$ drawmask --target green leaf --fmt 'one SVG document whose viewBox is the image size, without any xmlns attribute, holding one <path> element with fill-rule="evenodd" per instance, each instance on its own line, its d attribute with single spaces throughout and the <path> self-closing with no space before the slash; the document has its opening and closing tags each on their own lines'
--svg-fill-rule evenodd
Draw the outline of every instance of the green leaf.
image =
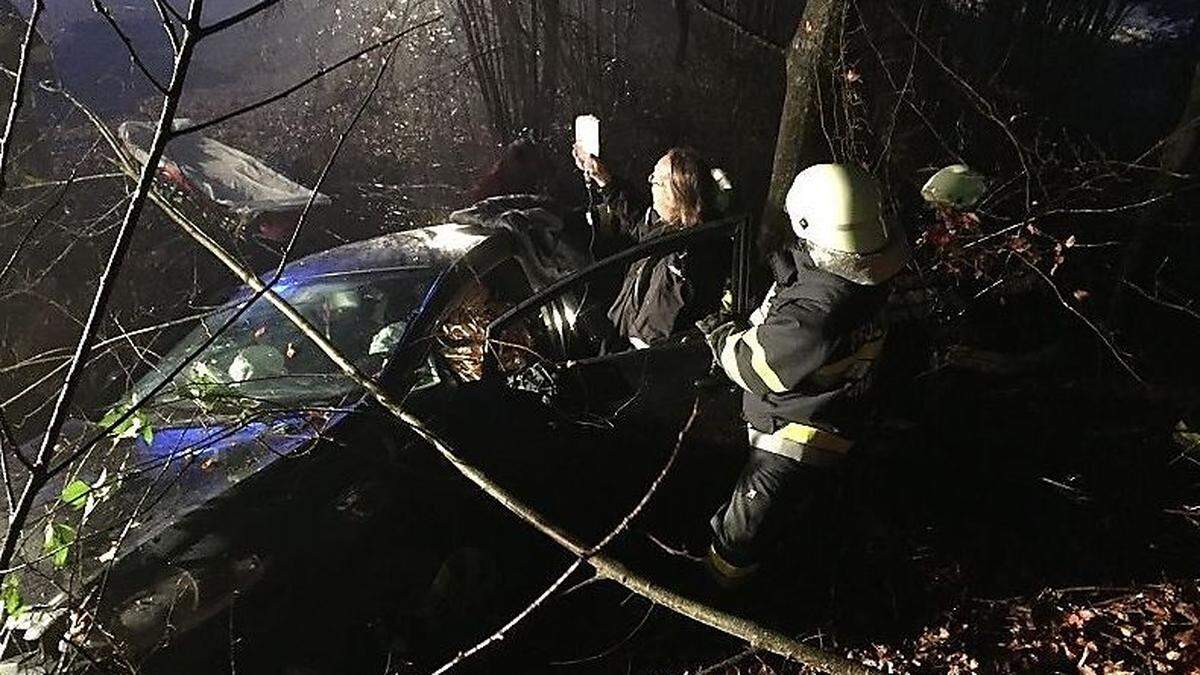
<svg viewBox="0 0 1200 675">
<path fill-rule="evenodd" d="M 117 421 L 130 410 L 129 404 L 119 404 L 108 411 L 101 419 L 100 426 L 107 428 L 111 427 L 111 435 L 116 438 L 134 438 L 140 433 L 144 433 L 143 429 L 147 426 L 147 417 L 139 410 L 134 412 L 118 424 Z"/>
<path fill-rule="evenodd" d="M 147 423 L 142 426 L 141 431 L 141 438 L 147 445 L 151 445 L 153 441 L 154 435 L 152 426 Z"/>
<path fill-rule="evenodd" d="M 7 615 L 12 616 L 16 615 L 22 606 L 22 600 L 20 592 L 20 580 L 19 576 L 11 572 L 6 575 L 3 583 L 0 587 L 0 602 L 2 602 L 4 611 Z"/>
<path fill-rule="evenodd" d="M 128 406 L 123 404 L 118 404 L 111 409 L 103 416 L 99 422 L 99 426 L 106 428 L 111 426 L 128 410 Z M 114 433 L 117 431 L 114 428 Z"/>
<path fill-rule="evenodd" d="M 63 487 L 60 498 L 65 503 L 74 508 L 79 509 L 85 507 L 87 497 L 92 488 L 86 483 L 80 480 L 76 479 Z"/>
<path fill-rule="evenodd" d="M 50 521 L 45 528 L 43 548 L 46 553 L 51 555 L 52 564 L 57 568 L 63 567 L 67 564 L 69 556 L 69 546 L 76 540 L 76 530 L 70 526 L 62 523 Z"/>
</svg>

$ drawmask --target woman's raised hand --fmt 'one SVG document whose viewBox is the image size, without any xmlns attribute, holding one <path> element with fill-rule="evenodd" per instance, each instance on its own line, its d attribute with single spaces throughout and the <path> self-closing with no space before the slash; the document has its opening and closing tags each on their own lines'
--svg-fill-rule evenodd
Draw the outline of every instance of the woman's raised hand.
<svg viewBox="0 0 1200 675">
<path fill-rule="evenodd" d="M 611 174 L 601 161 L 597 157 L 586 152 L 580 143 L 576 143 L 573 147 L 572 154 L 577 168 L 584 172 L 586 178 L 592 181 L 600 187 L 605 187 L 611 180 Z"/>
</svg>

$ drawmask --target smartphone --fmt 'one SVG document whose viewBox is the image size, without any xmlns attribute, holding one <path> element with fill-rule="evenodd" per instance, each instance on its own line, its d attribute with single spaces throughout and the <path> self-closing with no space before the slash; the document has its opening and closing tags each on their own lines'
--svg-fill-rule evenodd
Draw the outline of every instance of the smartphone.
<svg viewBox="0 0 1200 675">
<path fill-rule="evenodd" d="M 595 115 L 579 115 L 575 119 L 575 142 L 591 155 L 600 157 L 600 121 Z"/>
</svg>

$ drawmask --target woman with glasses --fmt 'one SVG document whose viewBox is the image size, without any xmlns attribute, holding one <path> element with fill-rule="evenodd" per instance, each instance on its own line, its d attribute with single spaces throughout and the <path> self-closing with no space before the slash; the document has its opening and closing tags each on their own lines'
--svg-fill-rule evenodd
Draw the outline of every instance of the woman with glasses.
<svg viewBox="0 0 1200 675">
<path fill-rule="evenodd" d="M 608 313 L 620 336 L 637 348 L 645 348 L 652 342 L 681 330 L 716 309 L 724 283 L 728 256 L 722 255 L 718 247 L 708 245 L 641 259 L 631 266 Z M 684 147 L 673 147 L 659 159 L 649 177 L 651 204 L 646 208 L 640 194 L 630 189 L 595 156 L 588 154 L 577 145 L 573 152 L 576 164 L 590 182 L 598 187 L 611 229 L 631 244 L 697 225 L 718 216 L 716 205 L 719 190 L 709 166 L 694 150 Z"/>
</svg>

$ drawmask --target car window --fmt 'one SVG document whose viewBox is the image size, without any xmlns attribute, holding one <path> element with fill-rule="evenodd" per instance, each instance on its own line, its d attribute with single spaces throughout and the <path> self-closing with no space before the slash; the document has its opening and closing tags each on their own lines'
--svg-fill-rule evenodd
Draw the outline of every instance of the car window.
<svg viewBox="0 0 1200 675">
<path fill-rule="evenodd" d="M 540 362 L 559 360 L 563 355 L 562 344 L 552 329 L 553 322 L 537 315 L 515 323 L 488 339 L 487 328 L 493 321 L 519 302 L 533 294 L 526 276 L 515 260 L 509 259 L 482 276 L 471 280 L 462 292 L 461 300 L 444 316 L 435 333 L 439 357 L 463 381 L 479 380 L 484 374 L 485 357 L 490 356 L 503 373 L 513 373 Z"/>
<path fill-rule="evenodd" d="M 157 395 L 153 403 L 165 405 L 196 401 L 236 403 L 239 398 L 280 404 L 329 399 L 355 391 L 356 385 L 346 376 L 273 306 L 260 297 Z M 409 321 L 435 278 L 432 271 L 419 270 L 379 275 L 356 273 L 280 284 L 277 290 L 346 356 L 367 374 L 378 374 L 392 350 L 402 338 Z M 140 398 L 159 385 L 168 374 L 215 333 L 251 296 L 243 289 L 227 307 L 205 319 L 133 387 L 134 398 Z"/>
<path fill-rule="evenodd" d="M 728 283 L 733 250 L 732 237 L 739 220 L 729 219 L 649 241 L 635 249 L 620 252 L 580 272 L 553 285 L 498 322 L 492 328 L 502 330 L 521 323 L 528 324 L 534 319 L 563 334 L 562 358 L 575 360 L 634 349 L 635 345 L 619 333 L 610 314 L 614 301 L 619 295 L 632 293 L 635 297 L 644 298 L 647 291 L 645 285 L 654 273 L 675 274 L 687 260 L 688 295 L 674 324 L 662 341 L 695 329 L 693 322 L 717 308 Z"/>
</svg>

